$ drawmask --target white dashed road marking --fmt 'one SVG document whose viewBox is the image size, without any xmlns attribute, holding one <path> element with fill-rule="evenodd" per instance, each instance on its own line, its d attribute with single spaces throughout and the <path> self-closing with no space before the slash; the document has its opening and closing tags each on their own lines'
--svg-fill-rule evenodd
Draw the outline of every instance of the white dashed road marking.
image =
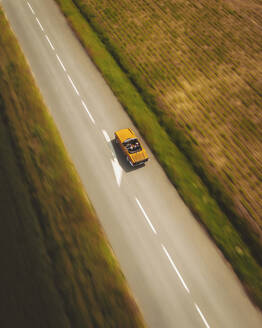
<svg viewBox="0 0 262 328">
<path fill-rule="evenodd" d="M 59 62 L 64 71 L 66 72 L 66 70 L 59 56 L 56 54 L 57 59 Z"/>
<path fill-rule="evenodd" d="M 161 244 L 163 249 L 169 260 L 173 268 L 176 272 L 182 284 L 188 293 L 190 293 L 190 292 L 187 286 L 178 270 L 175 265 L 172 259 L 167 250 L 163 244 Z"/>
<path fill-rule="evenodd" d="M 114 172 L 118 186 L 120 187 L 123 171 L 123 170 L 119 164 L 118 160 L 115 157 L 112 161 L 112 158 L 111 161 Z"/>
<path fill-rule="evenodd" d="M 196 303 L 194 303 L 195 306 L 198 312 L 204 323 L 207 328 L 211 328 L 210 327 L 201 311 Z"/>
<path fill-rule="evenodd" d="M 36 20 L 42 31 L 44 31 L 44 30 L 40 22 L 36 16 Z"/>
<path fill-rule="evenodd" d="M 111 140 L 108 134 L 105 130 L 102 130 L 102 132 L 107 142 L 110 142 Z"/>
<path fill-rule="evenodd" d="M 84 108 L 88 114 L 93 124 L 95 124 L 95 121 L 88 109 L 86 105 L 82 99 L 81 101 Z"/>
<path fill-rule="evenodd" d="M 77 89 L 70 76 L 70 75 L 67 74 L 67 76 L 72 86 L 77 94 L 78 96 L 79 94 L 79 93 Z"/>
<path fill-rule="evenodd" d="M 33 15 L 35 15 L 35 13 L 29 2 L 27 2 L 28 5 Z"/>
<path fill-rule="evenodd" d="M 46 34 L 45 37 L 49 44 L 52 49 L 52 50 L 56 50 L 55 49 L 48 36 Z"/>
<path fill-rule="evenodd" d="M 135 198 L 138 205 L 146 219 L 149 225 L 155 234 L 157 234 L 156 230 L 148 217 L 142 206 L 137 198 Z"/>
</svg>

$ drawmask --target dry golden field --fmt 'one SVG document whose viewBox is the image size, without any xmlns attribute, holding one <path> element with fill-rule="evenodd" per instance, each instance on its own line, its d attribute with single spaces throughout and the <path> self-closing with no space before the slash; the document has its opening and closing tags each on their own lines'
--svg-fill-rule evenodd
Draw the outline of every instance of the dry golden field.
<svg viewBox="0 0 262 328">
<path fill-rule="evenodd" d="M 239 215 L 249 220 L 253 226 L 262 231 L 262 0 L 147 0 L 73 0 L 85 6 L 93 23 L 101 29 L 118 53 L 125 69 L 135 75 L 141 83 L 155 98 L 159 109 L 166 114 L 176 127 L 181 129 L 190 139 L 205 162 L 205 169 L 221 183 L 233 200 L 235 209 Z"/>
</svg>

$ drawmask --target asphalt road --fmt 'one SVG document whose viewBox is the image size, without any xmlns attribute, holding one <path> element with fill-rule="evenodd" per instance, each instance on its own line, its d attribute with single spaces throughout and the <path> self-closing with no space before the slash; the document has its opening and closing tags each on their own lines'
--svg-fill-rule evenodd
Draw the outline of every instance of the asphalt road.
<svg viewBox="0 0 262 328">
<path fill-rule="evenodd" d="M 155 328 L 176 327 L 214 327 L 233 328 L 262 327 L 261 313 L 254 308 L 228 264 L 186 207 L 147 147 L 151 160 L 145 167 L 130 170 L 112 142 L 114 130 L 134 126 L 74 36 L 53 0 L 0 0 L 29 63 L 45 100 L 58 127 L 67 149 L 77 169 L 86 190 L 96 210 L 139 306 L 149 327 Z"/>
</svg>

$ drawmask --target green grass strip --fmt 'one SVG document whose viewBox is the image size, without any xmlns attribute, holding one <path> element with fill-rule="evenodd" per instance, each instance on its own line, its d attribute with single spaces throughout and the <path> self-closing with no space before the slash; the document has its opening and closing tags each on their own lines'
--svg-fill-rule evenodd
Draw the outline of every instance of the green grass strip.
<svg viewBox="0 0 262 328">
<path fill-rule="evenodd" d="M 74 4 L 72 0 L 56 0 L 65 16 L 82 44 L 93 61 L 99 69 L 107 82 L 144 137 L 171 181 L 175 186 L 184 200 L 196 217 L 203 223 L 207 230 L 232 266 L 253 301 L 262 309 L 262 272 L 261 268 L 253 258 L 247 246 L 242 240 L 239 234 L 222 211 L 215 200 L 211 197 L 207 189 L 195 172 L 186 158 L 179 150 L 170 139 L 164 129 L 160 126 L 156 117 L 147 106 L 140 95 L 122 70 L 108 51 L 103 43 L 83 15 L 87 15 L 87 10 L 86 5 L 81 0 L 75 2 L 79 4 L 80 11 Z"/>
<path fill-rule="evenodd" d="M 130 292 L 125 279 L 113 254 L 92 206 L 87 197 L 74 167 L 70 161 L 55 125 L 46 107 L 19 46 L 0 7 L 0 151 L 1 155 L 0 168 L 0 209 L 1 217 L 0 242 L 0 257 L 1 261 L 0 280 L 1 297 L 0 318 L 0 327 L 44 327 L 65 328 L 69 327 L 80 328 L 87 327 L 130 328 L 145 327 L 143 319 Z"/>
</svg>

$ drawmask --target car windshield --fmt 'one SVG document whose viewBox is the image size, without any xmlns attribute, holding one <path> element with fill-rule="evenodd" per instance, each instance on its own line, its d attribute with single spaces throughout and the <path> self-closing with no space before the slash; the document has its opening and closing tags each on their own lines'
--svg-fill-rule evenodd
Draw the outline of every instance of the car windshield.
<svg viewBox="0 0 262 328">
<path fill-rule="evenodd" d="M 142 148 L 138 140 L 139 139 L 134 138 L 130 138 L 126 140 L 123 143 L 123 144 L 127 149 L 129 153 L 134 153 L 138 152 L 142 150 Z"/>
</svg>

